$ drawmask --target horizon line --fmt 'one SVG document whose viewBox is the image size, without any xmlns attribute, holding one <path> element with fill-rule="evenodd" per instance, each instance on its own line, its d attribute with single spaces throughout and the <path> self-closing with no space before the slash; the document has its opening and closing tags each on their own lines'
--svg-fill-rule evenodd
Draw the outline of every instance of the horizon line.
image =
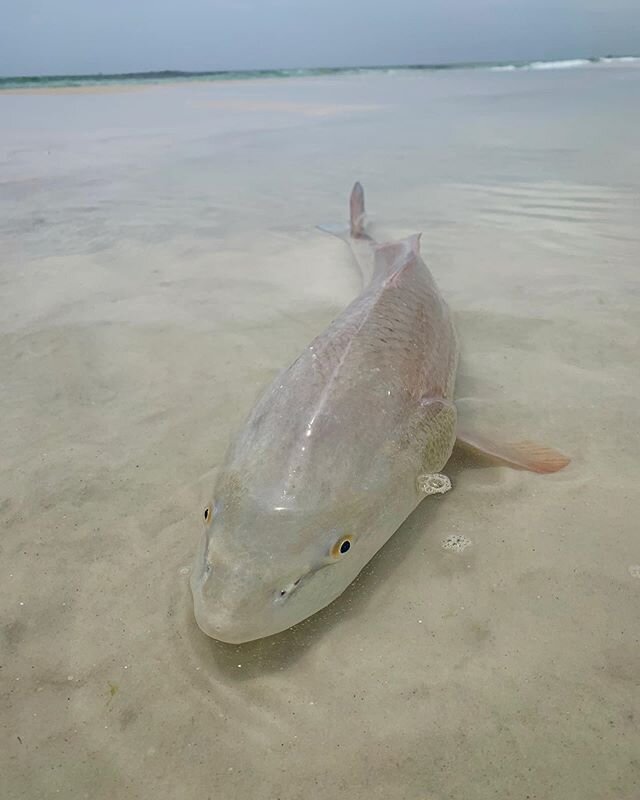
<svg viewBox="0 0 640 800">
<path fill-rule="evenodd" d="M 90 73 L 81 72 L 63 73 L 58 72 L 34 74 L 0 74 L 0 81 L 11 80 L 32 80 L 42 78 L 54 79 L 107 78 L 157 76 L 178 77 L 238 74 L 261 74 L 295 72 L 309 72 L 325 70 L 338 72 L 350 70 L 415 69 L 437 69 L 510 65 L 518 66 L 539 63 L 567 62 L 577 60 L 596 62 L 603 59 L 640 58 L 640 56 L 628 53 L 622 54 L 609 53 L 604 55 L 577 55 L 547 58 L 453 61 L 394 64 L 368 64 L 276 67 L 224 69 L 190 70 L 167 68 L 146 70 L 107 72 L 102 71 Z"/>
</svg>

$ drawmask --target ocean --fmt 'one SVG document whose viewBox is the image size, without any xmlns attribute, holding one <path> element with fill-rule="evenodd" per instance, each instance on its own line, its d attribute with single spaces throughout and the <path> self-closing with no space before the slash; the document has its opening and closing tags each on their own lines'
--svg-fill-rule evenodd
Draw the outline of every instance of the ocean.
<svg viewBox="0 0 640 800">
<path fill-rule="evenodd" d="M 168 82 L 211 81 L 230 81 L 234 80 L 315 77 L 334 75 L 358 75 L 376 73 L 391 75 L 400 72 L 428 72 L 448 70 L 485 70 L 502 71 L 576 68 L 607 64 L 628 64 L 640 62 L 640 56 L 627 55 L 553 60 L 505 62 L 471 62 L 432 64 L 346 67 L 336 67 L 230 71 L 226 70 L 193 72 L 177 70 L 167 70 L 143 72 L 108 74 L 26 76 L 0 77 L 0 89 L 84 87 L 124 84 L 155 84 Z"/>
</svg>

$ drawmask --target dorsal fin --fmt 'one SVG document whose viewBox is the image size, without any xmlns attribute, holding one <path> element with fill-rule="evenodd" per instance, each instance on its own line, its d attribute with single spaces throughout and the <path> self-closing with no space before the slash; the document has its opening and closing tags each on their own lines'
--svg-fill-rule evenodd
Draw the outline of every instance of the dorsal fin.
<svg viewBox="0 0 640 800">
<path fill-rule="evenodd" d="M 374 277 L 379 278 L 384 278 L 399 271 L 410 264 L 416 261 L 420 254 L 420 242 L 421 234 L 417 233 L 403 239 L 384 243 L 375 246 L 375 268 Z"/>
</svg>

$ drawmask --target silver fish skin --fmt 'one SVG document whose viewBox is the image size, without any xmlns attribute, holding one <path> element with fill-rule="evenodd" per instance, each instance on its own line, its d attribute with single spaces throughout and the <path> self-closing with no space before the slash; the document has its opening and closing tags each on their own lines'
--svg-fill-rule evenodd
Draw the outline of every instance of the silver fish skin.
<svg viewBox="0 0 640 800">
<path fill-rule="evenodd" d="M 205 529 L 191 577 L 196 622 L 207 635 L 224 642 L 241 643 L 275 634 L 311 616 L 337 598 L 424 498 L 417 478 L 424 473 L 438 473 L 450 457 L 456 438 L 456 413 L 453 398 L 459 346 L 449 310 L 420 253 L 420 235 L 378 245 L 364 229 L 364 195 L 358 183 L 351 195 L 351 222 L 347 237 L 369 281 L 361 293 L 267 388 L 229 448 L 215 486 L 212 502 L 205 511 Z"/>
</svg>

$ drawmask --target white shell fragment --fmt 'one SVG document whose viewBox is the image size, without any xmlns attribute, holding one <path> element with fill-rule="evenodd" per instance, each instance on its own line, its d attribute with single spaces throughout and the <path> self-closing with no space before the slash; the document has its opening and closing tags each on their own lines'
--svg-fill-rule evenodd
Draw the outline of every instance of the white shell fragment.
<svg viewBox="0 0 640 800">
<path fill-rule="evenodd" d="M 417 482 L 419 491 L 426 495 L 443 494 L 449 491 L 452 487 L 451 481 L 446 475 L 435 473 L 433 474 L 423 474 L 418 477 Z"/>
</svg>

